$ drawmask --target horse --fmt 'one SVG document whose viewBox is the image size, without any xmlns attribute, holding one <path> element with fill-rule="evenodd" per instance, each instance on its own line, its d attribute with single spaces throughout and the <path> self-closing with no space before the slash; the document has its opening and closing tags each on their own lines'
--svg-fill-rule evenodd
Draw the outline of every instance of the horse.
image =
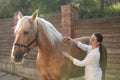
<svg viewBox="0 0 120 80">
<path fill-rule="evenodd" d="M 13 62 L 17 62 L 19 63 L 23 62 L 24 56 L 31 51 L 30 50 L 32 49 L 36 47 L 37 47 L 38 51 L 36 62 L 36 65 L 40 73 L 40 80 L 69 80 L 69 78 L 73 78 L 81 76 L 83 76 L 84 72 L 84 67 L 78 67 L 72 64 L 72 62 L 63 56 L 62 53 L 63 51 L 67 51 L 68 52 L 73 56 L 81 60 L 86 56 L 85 52 L 80 49 L 74 44 L 71 41 L 65 42 L 61 33 L 48 21 L 42 18 L 39 18 L 38 15 L 38 10 L 37 10 L 30 16 L 23 16 L 21 12 L 18 13 L 18 21 L 15 28 L 14 32 L 15 34 L 15 38 L 13 44 L 11 53 L 11 57 L 10 57 Z M 83 37 L 85 38 L 80 38 L 74 39 L 84 43 L 88 44 L 89 40 L 89 37 Z"/>
</svg>

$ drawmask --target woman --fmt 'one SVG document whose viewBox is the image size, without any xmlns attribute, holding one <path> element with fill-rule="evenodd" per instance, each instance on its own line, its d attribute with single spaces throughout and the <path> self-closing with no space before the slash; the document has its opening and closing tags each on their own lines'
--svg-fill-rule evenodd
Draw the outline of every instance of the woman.
<svg viewBox="0 0 120 80">
<path fill-rule="evenodd" d="M 63 55 L 71 60 L 73 63 L 74 64 L 78 66 L 85 66 L 85 80 L 102 80 L 102 71 L 99 64 L 100 58 L 100 53 L 101 45 L 103 40 L 103 36 L 99 33 L 93 33 L 89 42 L 89 45 L 87 45 L 77 41 L 75 41 L 69 37 L 64 38 L 64 40 L 70 40 L 74 42 L 78 47 L 85 51 L 87 51 L 87 55 L 84 60 L 81 61 L 73 57 L 68 53 L 67 52 L 63 52 Z"/>
</svg>

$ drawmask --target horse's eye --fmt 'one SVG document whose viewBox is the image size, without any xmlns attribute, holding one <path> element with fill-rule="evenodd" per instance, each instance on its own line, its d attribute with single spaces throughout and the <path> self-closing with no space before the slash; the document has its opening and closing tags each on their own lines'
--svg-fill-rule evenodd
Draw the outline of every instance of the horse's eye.
<svg viewBox="0 0 120 80">
<path fill-rule="evenodd" d="M 30 33 L 28 31 L 24 31 L 24 35 L 26 35 Z"/>
</svg>

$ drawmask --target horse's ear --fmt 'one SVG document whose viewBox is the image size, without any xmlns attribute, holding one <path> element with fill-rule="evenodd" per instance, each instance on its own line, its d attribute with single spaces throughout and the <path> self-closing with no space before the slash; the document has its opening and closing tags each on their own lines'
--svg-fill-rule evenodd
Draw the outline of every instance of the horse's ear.
<svg viewBox="0 0 120 80">
<path fill-rule="evenodd" d="M 23 16 L 21 12 L 19 10 L 18 14 L 17 18 L 18 16 L 18 20 L 22 18 Z"/>
<path fill-rule="evenodd" d="M 38 18 L 38 10 L 39 12 L 38 8 L 32 15 L 30 19 L 30 22 L 33 22 L 36 18 L 37 16 Z"/>
</svg>

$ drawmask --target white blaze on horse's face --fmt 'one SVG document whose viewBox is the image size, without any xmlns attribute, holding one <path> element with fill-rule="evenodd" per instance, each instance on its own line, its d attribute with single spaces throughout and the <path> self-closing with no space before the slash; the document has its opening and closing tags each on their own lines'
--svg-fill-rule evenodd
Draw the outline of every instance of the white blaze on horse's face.
<svg viewBox="0 0 120 80">
<path fill-rule="evenodd" d="M 21 62 L 23 58 L 23 57 L 25 54 L 25 53 L 29 52 L 29 49 L 36 47 L 37 44 L 36 41 L 37 38 L 36 38 L 38 34 L 37 31 L 37 23 L 35 23 L 35 20 L 37 16 L 38 12 L 37 10 L 36 12 L 34 12 L 32 16 L 22 16 L 22 15 L 19 11 L 18 16 L 18 22 L 15 29 L 14 34 L 15 32 L 15 38 L 14 43 L 12 48 L 11 57 L 12 61 L 19 62 Z"/>
</svg>

